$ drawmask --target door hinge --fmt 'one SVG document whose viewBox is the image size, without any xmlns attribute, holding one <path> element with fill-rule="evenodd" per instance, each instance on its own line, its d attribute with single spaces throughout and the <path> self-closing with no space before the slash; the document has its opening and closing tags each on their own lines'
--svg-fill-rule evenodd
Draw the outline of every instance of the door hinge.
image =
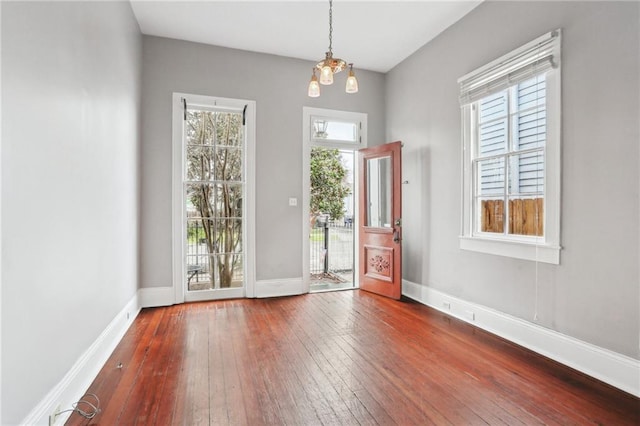
<svg viewBox="0 0 640 426">
<path fill-rule="evenodd" d="M 186 121 L 187 119 L 187 105 L 186 100 L 185 98 L 181 98 L 183 106 L 183 120 Z"/>
</svg>

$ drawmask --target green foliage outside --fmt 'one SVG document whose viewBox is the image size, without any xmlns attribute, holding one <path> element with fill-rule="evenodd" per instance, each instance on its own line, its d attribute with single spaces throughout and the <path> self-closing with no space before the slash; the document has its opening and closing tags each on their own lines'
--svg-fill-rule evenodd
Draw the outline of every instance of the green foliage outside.
<svg viewBox="0 0 640 426">
<path fill-rule="evenodd" d="M 194 244 L 201 240 L 205 240 L 206 236 L 204 229 L 201 227 L 188 226 L 187 228 L 188 238 L 188 243 L 190 244 Z"/>
<path fill-rule="evenodd" d="M 351 191 L 349 187 L 345 182 L 347 171 L 343 163 L 338 149 L 330 149 L 319 147 L 313 147 L 311 151 L 310 168 L 310 190 L 311 194 L 310 207 L 310 212 L 312 219 L 321 214 L 328 214 L 331 220 L 342 218 L 345 212 L 344 199 Z"/>
</svg>

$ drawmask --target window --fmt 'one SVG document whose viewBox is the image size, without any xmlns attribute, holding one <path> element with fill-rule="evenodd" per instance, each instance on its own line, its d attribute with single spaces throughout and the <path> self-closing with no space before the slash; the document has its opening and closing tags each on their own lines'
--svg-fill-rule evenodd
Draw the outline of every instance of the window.
<svg viewBox="0 0 640 426">
<path fill-rule="evenodd" d="M 305 127 L 308 126 L 309 138 L 310 142 L 319 145 L 335 145 L 351 149 L 356 148 L 362 144 L 363 136 L 366 132 L 366 128 L 363 128 L 363 124 L 366 125 L 366 115 L 363 119 L 363 114 L 359 113 L 311 108 L 305 108 Z"/>
<path fill-rule="evenodd" d="M 173 242 L 173 283 L 177 302 L 253 296 L 254 270 L 254 232 L 255 208 L 252 202 L 254 190 L 255 122 L 255 101 L 220 98 L 180 93 L 173 93 Z"/>
<path fill-rule="evenodd" d="M 461 248 L 493 254 L 559 264 L 560 126 L 560 31 L 554 31 L 539 38 L 460 79 L 463 135 L 463 200 Z"/>
<path fill-rule="evenodd" d="M 313 124 L 312 131 L 312 140 L 317 142 L 318 141 L 330 140 L 335 141 L 355 143 L 359 143 L 359 129 L 360 123 L 347 122 L 332 120 L 322 117 L 313 117 L 312 120 Z"/>
</svg>

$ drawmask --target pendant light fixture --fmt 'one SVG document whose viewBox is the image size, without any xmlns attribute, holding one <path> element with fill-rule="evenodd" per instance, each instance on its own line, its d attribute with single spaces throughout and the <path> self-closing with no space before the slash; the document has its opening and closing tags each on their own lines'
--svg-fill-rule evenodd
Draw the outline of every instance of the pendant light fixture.
<svg viewBox="0 0 640 426">
<path fill-rule="evenodd" d="M 346 61 L 333 57 L 332 46 L 332 0 L 329 0 L 329 49 L 325 55 L 325 59 L 317 63 L 316 67 L 312 71 L 312 75 L 308 89 L 308 96 L 312 97 L 316 97 L 320 96 L 320 84 L 325 85 L 329 85 L 333 84 L 333 75 L 343 70 L 347 67 Z M 358 83 L 353 70 L 353 64 L 349 63 L 349 72 L 346 84 L 346 93 L 358 93 Z M 320 75 L 319 81 L 315 73 L 318 68 Z"/>
</svg>

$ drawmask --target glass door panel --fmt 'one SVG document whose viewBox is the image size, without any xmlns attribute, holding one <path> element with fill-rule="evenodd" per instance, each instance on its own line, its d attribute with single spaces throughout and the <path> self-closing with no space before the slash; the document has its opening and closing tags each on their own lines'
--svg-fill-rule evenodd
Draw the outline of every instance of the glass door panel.
<svg viewBox="0 0 640 426">
<path fill-rule="evenodd" d="M 183 195 L 186 220 L 185 261 L 184 278 L 186 287 L 185 300 L 198 300 L 222 297 L 241 297 L 245 281 L 243 247 L 244 227 L 243 200 L 246 189 L 244 180 L 244 129 L 242 112 L 218 111 L 214 108 L 199 109 L 196 105 L 187 109 L 184 138 Z"/>
</svg>

